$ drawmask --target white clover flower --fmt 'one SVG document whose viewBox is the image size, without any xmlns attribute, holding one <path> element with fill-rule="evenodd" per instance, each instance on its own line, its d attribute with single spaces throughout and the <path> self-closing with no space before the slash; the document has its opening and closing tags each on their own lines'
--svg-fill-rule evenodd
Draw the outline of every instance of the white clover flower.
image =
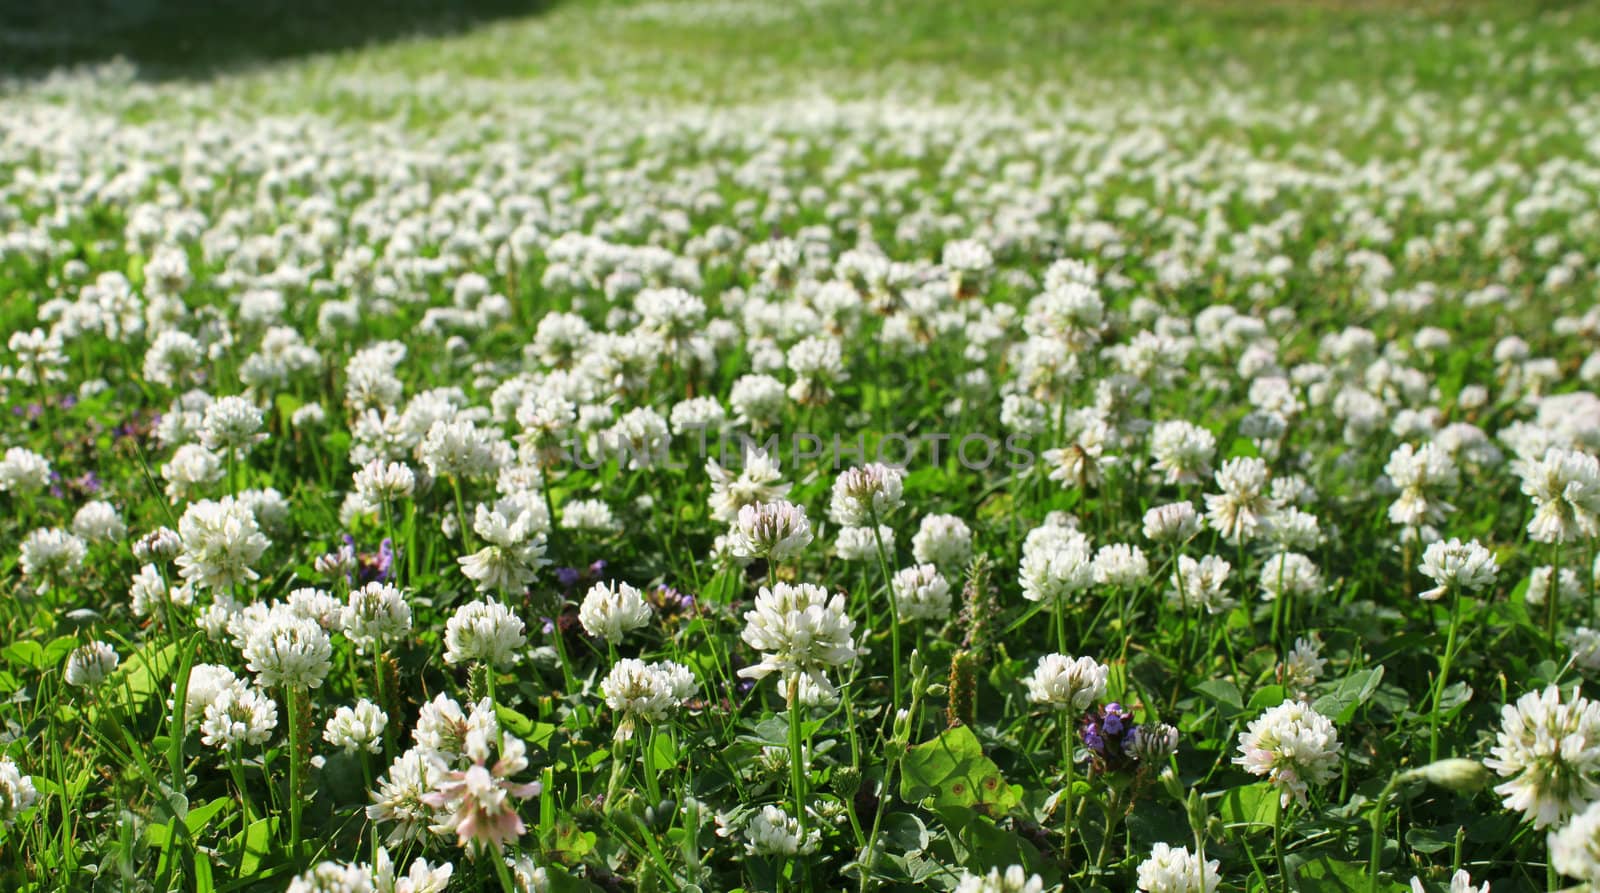
<svg viewBox="0 0 1600 893">
<path fill-rule="evenodd" d="M 1459 472 L 1452 457 L 1437 444 L 1429 443 L 1418 449 L 1405 442 L 1392 452 L 1385 467 L 1385 473 L 1399 491 L 1399 496 L 1389 508 L 1388 515 L 1393 524 L 1409 527 L 1441 524 L 1454 507 L 1442 497 L 1459 488 Z"/>
<path fill-rule="evenodd" d="M 1074 658 L 1056 653 L 1041 656 L 1032 675 L 1025 679 L 1029 701 L 1052 710 L 1079 713 L 1087 709 L 1104 696 L 1109 668 L 1089 657 Z"/>
<path fill-rule="evenodd" d="M 180 553 L 182 546 L 181 538 L 176 532 L 166 527 L 161 527 L 134 542 L 133 555 L 141 562 L 147 563 L 172 561 Z"/>
<path fill-rule="evenodd" d="M 48 461 L 38 454 L 22 447 L 9 447 L 0 461 L 0 491 L 21 495 L 37 493 L 49 485 L 51 478 L 51 467 Z"/>
<path fill-rule="evenodd" d="M 886 525 L 879 525 L 876 539 L 872 527 L 841 527 L 836 535 L 835 551 L 839 558 L 846 561 L 869 561 L 876 560 L 878 547 L 877 538 L 881 538 L 886 553 L 893 554 L 895 539 L 894 530 Z"/>
<path fill-rule="evenodd" d="M 1165 843 L 1157 843 L 1152 848 L 1151 855 L 1137 867 L 1137 888 L 1148 893 L 1213 893 L 1220 884 L 1219 864 L 1217 860 L 1204 861 L 1191 853 L 1184 847 L 1174 848 Z"/>
<path fill-rule="evenodd" d="M 1232 762 L 1251 774 L 1266 777 L 1280 792 L 1281 805 L 1286 806 L 1294 799 L 1304 803 L 1309 784 L 1324 784 L 1335 775 L 1340 759 L 1341 748 L 1337 731 L 1330 720 L 1306 705 L 1294 700 L 1286 700 L 1280 705 L 1269 709 L 1249 724 L 1239 737 L 1239 754 Z"/>
<path fill-rule="evenodd" d="M 1043 601 L 1053 605 L 1066 600 L 1092 586 L 1094 575 L 1092 549 L 1088 539 L 1075 530 L 1046 525 L 1031 531 L 1025 543 L 1018 571 L 1024 598 L 1030 601 Z"/>
<path fill-rule="evenodd" d="M 1215 475 L 1215 480 L 1222 493 L 1205 495 L 1207 524 L 1225 539 L 1234 543 L 1247 542 L 1263 534 L 1275 507 L 1267 492 L 1269 470 L 1265 460 L 1251 457 L 1237 457 L 1224 462 Z"/>
<path fill-rule="evenodd" d="M 72 533 L 89 543 L 121 541 L 127 533 L 127 527 L 116 507 L 108 502 L 96 500 L 86 503 L 75 513 L 71 526 Z"/>
<path fill-rule="evenodd" d="M 901 620 L 944 620 L 950 615 L 951 599 L 950 585 L 934 565 L 925 563 L 899 570 L 891 580 L 891 592 L 895 599 Z"/>
<path fill-rule="evenodd" d="M 903 471 L 878 463 L 847 469 L 834 482 L 829 513 L 830 519 L 842 526 L 858 527 L 871 524 L 874 518 L 881 522 L 903 504 Z"/>
<path fill-rule="evenodd" d="M 1436 600 L 1449 591 L 1477 591 L 1494 584 L 1499 569 L 1494 555 L 1475 540 L 1464 543 L 1453 537 L 1448 541 L 1437 541 L 1428 545 L 1423 554 L 1419 570 L 1437 584 L 1435 588 L 1420 593 L 1419 598 L 1426 601 Z"/>
<path fill-rule="evenodd" d="M 967 524 L 958 516 L 947 514 L 935 514 L 922 517 L 918 530 L 912 539 L 912 552 L 917 562 L 935 565 L 944 570 L 959 569 L 966 565 L 973 553 L 973 534 Z"/>
<path fill-rule="evenodd" d="M 787 388 L 787 395 L 798 404 L 809 406 L 826 404 L 832 398 L 834 385 L 850 378 L 844 365 L 841 343 L 832 337 L 810 336 L 796 343 L 786 354 L 786 363 L 795 376 L 793 383 Z"/>
<path fill-rule="evenodd" d="M 1169 485 L 1184 485 L 1197 484 L 1212 473 L 1211 463 L 1216 453 L 1216 439 L 1208 430 L 1186 421 L 1174 420 L 1159 423 L 1152 430 L 1150 436 L 1150 453 L 1155 460 L 1154 468 L 1163 473 L 1163 482 Z"/>
<path fill-rule="evenodd" d="M 1584 626 L 1579 626 L 1567 635 L 1567 641 L 1571 649 L 1574 664 L 1582 670 L 1589 672 L 1600 670 L 1600 631 Z"/>
<path fill-rule="evenodd" d="M 1457 870 L 1451 877 L 1448 888 L 1448 893 L 1490 893 L 1490 884 L 1486 881 L 1479 885 L 1474 885 L 1468 872 L 1464 870 Z M 1412 893 L 1426 893 L 1427 888 L 1423 884 L 1420 878 L 1412 877 L 1410 884 Z"/>
<path fill-rule="evenodd" d="M 802 835 L 799 822 L 780 807 L 767 805 L 751 817 L 744 828 L 747 852 L 752 855 L 770 855 L 785 856 L 806 855 L 815 851 L 820 844 L 820 832 L 814 828 Z"/>
<path fill-rule="evenodd" d="M 545 557 L 545 537 L 535 529 L 539 520 L 529 511 L 519 511 L 511 518 L 480 503 L 475 510 L 474 532 L 487 544 L 475 553 L 457 559 L 464 576 L 474 581 L 479 592 L 520 589 L 535 580 L 539 569 L 550 563 Z"/>
<path fill-rule="evenodd" d="M 1600 462 L 1593 455 L 1575 450 L 1551 448 L 1539 460 L 1519 460 L 1513 467 L 1522 480 L 1522 492 L 1532 498 L 1535 512 L 1527 527 L 1530 538 L 1541 543 L 1564 543 L 1600 536 Z"/>
<path fill-rule="evenodd" d="M 1208 555 L 1197 560 L 1188 556 L 1179 556 L 1176 569 L 1170 578 L 1171 588 L 1167 594 L 1168 602 L 1186 610 L 1204 609 L 1210 614 L 1221 614 L 1232 608 L 1237 602 L 1227 594 L 1225 587 L 1232 570 L 1231 564 L 1218 556 Z"/>
<path fill-rule="evenodd" d="M 1040 457 L 1049 465 L 1048 479 L 1061 483 L 1067 489 L 1098 486 L 1103 480 L 1105 467 L 1114 463 L 1115 458 L 1107 455 L 1107 447 L 1113 444 L 1114 431 L 1094 410 L 1082 410 L 1068 414 L 1062 437 L 1069 445 L 1044 451 Z"/>
<path fill-rule="evenodd" d="M 619 642 L 630 631 L 646 626 L 653 616 L 653 612 L 640 591 L 626 582 L 613 581 L 596 583 L 589 589 L 580 605 L 578 616 L 583 629 L 590 635 L 608 642 Z"/>
<path fill-rule="evenodd" d="M 15 354 L 18 365 L 13 374 L 18 381 L 28 385 L 40 385 L 67 380 L 67 375 L 60 369 L 69 361 L 62 349 L 64 340 L 53 331 L 48 334 L 42 329 L 36 328 L 29 331 L 13 331 L 8 340 L 8 348 Z"/>
<path fill-rule="evenodd" d="M 1278 669 L 1279 681 L 1291 692 L 1304 693 L 1315 683 L 1325 669 L 1327 661 L 1321 657 L 1322 642 L 1314 633 L 1310 638 L 1303 637 L 1297 638 L 1292 649 L 1284 658 Z"/>
<path fill-rule="evenodd" d="M 1129 587 L 1141 586 L 1150 576 L 1149 563 L 1142 550 L 1134 545 L 1117 543 L 1103 546 L 1096 551 L 1092 565 L 1094 582 L 1099 585 Z"/>
<path fill-rule="evenodd" d="M 814 539 L 804 507 L 781 500 L 776 502 L 743 506 L 739 511 L 729 537 L 729 548 L 736 557 L 747 559 L 766 558 L 771 561 L 780 562 L 797 557 Z"/>
<path fill-rule="evenodd" d="M 470 420 L 439 419 L 431 424 L 417 449 L 417 453 L 428 474 L 436 478 L 446 476 L 461 479 L 485 477 L 492 475 L 503 462 L 491 433 L 480 429 Z"/>
<path fill-rule="evenodd" d="M 1285 595 L 1303 597 L 1319 595 L 1324 591 L 1325 584 L 1321 572 L 1310 558 L 1302 554 L 1293 552 L 1280 552 L 1264 561 L 1258 578 L 1262 601 L 1271 601 Z"/>
<path fill-rule="evenodd" d="M 729 404 L 735 413 L 735 421 L 757 431 L 764 430 L 776 422 L 781 417 L 789 402 L 784 384 L 774 377 L 764 374 L 743 375 L 733 383 L 729 393 Z"/>
<path fill-rule="evenodd" d="M 188 724 L 194 725 L 200 722 L 207 707 L 225 690 L 234 686 L 239 680 L 232 670 L 221 665 L 200 663 L 191 667 L 185 693 L 185 719 Z M 172 691 L 175 699 L 177 694 L 175 682 Z M 168 708 L 174 704 L 169 700 Z"/>
<path fill-rule="evenodd" d="M 441 692 L 433 700 L 422 706 L 412 736 L 418 747 L 431 758 L 436 758 L 447 763 L 455 763 L 464 748 L 468 719 L 458 703 Z"/>
<path fill-rule="evenodd" d="M 64 678 L 67 684 L 79 688 L 95 688 L 120 665 L 120 659 L 114 648 L 109 644 L 102 641 L 93 641 L 72 651 L 68 657 L 64 673 Z"/>
<path fill-rule="evenodd" d="M 364 750 L 371 753 L 380 753 L 383 746 L 382 736 L 388 721 L 388 715 L 370 700 L 362 699 L 353 706 L 341 706 L 327 722 L 323 734 L 324 741 L 348 753 Z"/>
<path fill-rule="evenodd" d="M 669 423 L 651 408 L 641 407 L 629 411 L 619 418 L 617 422 L 591 439 L 590 450 L 595 457 L 615 459 L 622 469 L 653 467 L 666 461 L 671 440 Z"/>
<path fill-rule="evenodd" d="M 1524 596 L 1527 604 L 1533 606 L 1543 606 L 1550 595 L 1553 584 L 1557 590 L 1558 603 L 1566 604 L 1580 601 L 1584 596 L 1584 590 L 1578 575 L 1572 568 L 1562 568 L 1558 578 L 1552 565 L 1543 565 L 1534 568 L 1530 575 Z"/>
<path fill-rule="evenodd" d="M 1307 550 L 1315 548 L 1322 540 L 1320 522 L 1315 515 L 1292 506 L 1278 509 L 1269 515 L 1265 536 L 1267 541 L 1283 550 Z"/>
<path fill-rule="evenodd" d="M 846 613 L 843 595 L 829 596 L 825 588 L 813 584 L 792 584 L 780 582 L 769 588 L 760 588 L 752 610 L 745 613 L 746 626 L 741 638 L 762 655 L 759 664 L 739 670 L 742 678 L 760 679 L 777 672 L 785 678 L 784 695 L 788 697 L 789 684 L 798 676 L 806 676 L 826 693 L 834 690 L 823 674 L 824 668 L 842 666 L 855 659 L 856 651 L 852 636 L 855 623 Z"/>
<path fill-rule="evenodd" d="M 437 833 L 455 835 L 458 845 L 477 853 L 491 851 L 497 858 L 506 845 L 516 842 L 527 831 L 516 802 L 537 795 L 540 789 L 539 783 L 518 783 L 510 780 L 528 767 L 525 742 L 499 728 L 491 701 L 486 698 L 473 706 L 462 753 L 468 762 L 466 768 L 446 771 L 435 778 L 434 789 L 420 798 L 422 803 L 435 809 L 437 819 L 430 829 Z"/>
<path fill-rule="evenodd" d="M 332 646 L 328 635 L 319 623 L 296 612 L 285 604 L 270 609 L 259 621 L 247 624 L 242 630 L 242 652 L 248 668 L 255 674 L 260 685 L 269 688 L 281 686 L 292 689 L 319 688 L 331 667 Z"/>
<path fill-rule="evenodd" d="M 24 578 L 36 583 L 35 591 L 42 594 L 54 586 L 63 586 L 72 582 L 87 556 L 87 545 L 76 536 L 60 528 L 36 529 L 29 533 L 22 543 L 18 562 Z"/>
<path fill-rule="evenodd" d="M 956 888 L 956 893 L 1043 893 L 1044 887 L 1043 879 L 1039 875 L 1029 874 L 1022 865 L 1011 865 L 1003 871 L 998 868 L 991 869 L 986 875 L 977 875 L 964 871 Z"/>
<path fill-rule="evenodd" d="M 396 758 L 371 795 L 372 802 L 366 808 L 367 819 L 376 823 L 396 823 L 385 839 L 391 845 L 398 845 L 408 841 L 423 839 L 436 818 L 433 808 L 422 802 L 422 797 L 433 790 L 436 779 L 447 767 L 432 754 L 419 746 L 409 749 Z"/>
<path fill-rule="evenodd" d="M 9 757 L 0 757 L 0 824 L 9 827 L 15 823 L 20 814 L 33 806 L 37 799 L 38 793 L 31 777 L 22 774 L 14 761 Z"/>
<path fill-rule="evenodd" d="M 603 500 L 595 499 L 575 500 L 564 504 L 561 509 L 560 525 L 563 529 L 607 533 L 621 529 L 612 510 Z"/>
<path fill-rule="evenodd" d="M 1558 830 L 1551 831 L 1546 838 L 1551 862 L 1558 874 L 1592 885 L 1600 885 L 1600 800 L 1591 803 Z"/>
<path fill-rule="evenodd" d="M 411 608 L 398 588 L 386 583 L 373 581 L 351 591 L 339 615 L 338 624 L 347 637 L 362 651 L 381 650 L 389 644 L 403 638 L 410 633 L 413 621 Z"/>
<path fill-rule="evenodd" d="M 130 609 L 134 616 L 142 618 L 148 616 L 168 600 L 168 589 L 165 581 L 154 564 L 144 564 L 132 578 L 129 586 Z"/>
<path fill-rule="evenodd" d="M 219 501 L 205 500 L 191 504 L 180 519 L 178 530 L 183 547 L 176 560 L 181 576 L 196 587 L 221 589 L 259 579 L 252 567 L 271 543 L 260 533 L 254 516 L 244 504 L 231 499 Z"/>
<path fill-rule="evenodd" d="M 412 497 L 416 486 L 415 473 L 403 463 L 373 459 L 355 472 L 353 478 L 354 491 L 369 505 L 380 505 L 399 501 Z"/>
<path fill-rule="evenodd" d="M 637 659 L 625 658 L 616 663 L 601 684 L 602 693 L 608 706 L 615 711 L 651 723 L 662 722 L 673 710 L 694 693 L 693 677 L 685 667 L 671 662 L 648 664 Z"/>
<path fill-rule="evenodd" d="M 265 440 L 267 436 L 263 430 L 262 411 L 243 396 L 226 396 L 213 401 L 206 407 L 200 433 L 202 447 L 217 453 L 246 453 L 254 446 Z"/>
<path fill-rule="evenodd" d="M 285 605 L 295 614 L 315 622 L 325 630 L 334 629 L 338 624 L 344 605 L 328 591 L 314 587 L 301 587 L 290 592 L 285 600 Z"/>
<path fill-rule="evenodd" d="M 1505 807 L 1522 812 L 1539 829 L 1558 825 L 1592 801 L 1600 798 L 1600 705 L 1580 696 L 1564 703 L 1561 691 L 1553 684 L 1541 692 L 1527 692 L 1513 705 L 1504 705 L 1497 742 L 1484 764 L 1507 780 L 1494 788 L 1502 796 Z"/>
<path fill-rule="evenodd" d="M 201 739 L 204 744 L 226 752 L 237 745 L 266 743 L 279 722 L 276 704 L 253 686 L 236 682 L 221 689 L 204 708 L 200 723 Z"/>
<path fill-rule="evenodd" d="M 1142 531 L 1145 537 L 1155 542 L 1184 542 L 1199 532 L 1200 522 L 1193 505 L 1187 502 L 1181 502 L 1157 506 L 1148 510 L 1143 517 Z"/>
<path fill-rule="evenodd" d="M 732 524 L 739 516 L 740 510 L 749 505 L 779 502 L 787 496 L 792 485 L 782 482 L 780 465 L 765 451 L 753 448 L 746 451 L 743 465 L 736 476 L 716 462 L 707 460 L 706 471 L 712 482 L 712 492 L 709 498 L 712 519 L 724 523 Z"/>
<path fill-rule="evenodd" d="M 370 867 L 363 864 L 345 864 L 329 861 L 324 861 L 297 876 L 290 883 L 286 893 L 377 893 Z"/>
<path fill-rule="evenodd" d="M 480 662 L 494 669 L 504 669 L 520 659 L 520 650 L 526 645 L 525 624 L 512 610 L 498 601 L 480 600 L 459 606 L 446 625 L 444 658 L 447 663 Z"/>
</svg>

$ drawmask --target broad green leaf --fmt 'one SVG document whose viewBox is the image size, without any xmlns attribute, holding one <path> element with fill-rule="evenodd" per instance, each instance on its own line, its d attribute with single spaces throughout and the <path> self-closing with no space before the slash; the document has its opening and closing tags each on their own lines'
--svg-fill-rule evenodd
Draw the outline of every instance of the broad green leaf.
<svg viewBox="0 0 1600 893">
<path fill-rule="evenodd" d="M 1384 668 L 1380 665 L 1356 672 L 1339 680 L 1332 690 L 1317 699 L 1313 704 L 1313 709 L 1339 724 L 1348 723 L 1362 704 L 1372 697 L 1382 680 Z"/>
<path fill-rule="evenodd" d="M 1007 784 L 996 764 L 983 754 L 981 746 L 969 727 L 959 726 L 947 730 L 931 741 L 910 748 L 902 764 L 901 796 L 911 802 L 927 803 L 935 808 L 950 806 L 970 807 L 981 803 L 999 812 L 1006 812 L 1021 802 L 1020 791 Z"/>
<path fill-rule="evenodd" d="M 45 648 L 34 640 L 23 639 L 12 643 L 0 650 L 0 656 L 9 662 L 22 665 L 37 670 L 42 670 L 48 665 L 45 659 Z"/>
<path fill-rule="evenodd" d="M 1287 698 L 1286 689 L 1280 685 L 1273 684 L 1262 687 L 1254 692 L 1244 711 L 1248 715 L 1254 716 L 1274 707 L 1281 705 Z"/>
<path fill-rule="evenodd" d="M 1338 861 L 1326 856 L 1321 856 L 1301 864 L 1294 873 L 1297 881 L 1295 888 L 1302 893 L 1365 893 L 1371 888 L 1367 865 L 1359 863 Z M 1383 893 L 1400 893 L 1411 888 L 1380 876 L 1377 889 Z"/>
<path fill-rule="evenodd" d="M 1242 711 L 1244 704 L 1241 692 L 1233 682 L 1222 679 L 1209 679 L 1194 686 L 1194 690 L 1220 705 L 1227 707 L 1229 715 Z"/>
<path fill-rule="evenodd" d="M 279 821 L 277 817 L 258 819 L 247 828 L 243 835 L 242 847 L 243 853 L 240 863 L 239 874 L 246 877 L 254 873 L 260 866 L 262 862 L 272 851 L 272 842 L 277 835 Z"/>
<path fill-rule="evenodd" d="M 531 747 L 546 748 L 557 727 L 553 724 L 533 720 L 513 708 L 502 705 L 496 705 L 496 715 L 503 729 L 510 732 L 520 738 Z"/>
<path fill-rule="evenodd" d="M 1217 802 L 1217 814 L 1226 824 L 1244 826 L 1247 834 L 1274 825 L 1280 807 L 1279 792 L 1267 781 L 1229 789 Z"/>
</svg>

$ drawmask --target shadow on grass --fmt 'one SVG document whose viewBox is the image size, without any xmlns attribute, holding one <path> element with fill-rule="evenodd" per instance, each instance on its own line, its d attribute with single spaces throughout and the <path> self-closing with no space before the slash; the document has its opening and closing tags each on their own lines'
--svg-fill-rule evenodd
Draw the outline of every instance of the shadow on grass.
<svg viewBox="0 0 1600 893">
<path fill-rule="evenodd" d="M 0 75 L 40 76 L 57 67 L 108 61 L 119 56 L 136 65 L 141 77 L 156 79 L 195 77 L 306 54 L 337 50 L 409 37 L 449 34 L 499 18 L 531 15 L 549 9 L 557 0 L 0 0 Z"/>
</svg>

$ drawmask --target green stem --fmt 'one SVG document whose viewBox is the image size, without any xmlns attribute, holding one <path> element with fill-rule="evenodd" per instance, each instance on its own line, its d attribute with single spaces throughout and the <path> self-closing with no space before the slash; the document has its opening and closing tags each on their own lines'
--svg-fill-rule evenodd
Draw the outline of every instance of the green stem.
<svg viewBox="0 0 1600 893">
<path fill-rule="evenodd" d="M 493 852 L 490 856 L 496 867 L 496 871 L 503 893 L 517 893 L 516 885 L 503 856 Z"/>
<path fill-rule="evenodd" d="M 800 676 L 796 672 L 788 682 L 789 758 L 791 782 L 799 838 L 803 846 L 806 837 L 806 781 L 804 767 L 804 744 L 802 737 L 800 710 Z M 808 880 L 807 861 L 802 859 L 795 862 L 802 876 Z"/>
<path fill-rule="evenodd" d="M 289 788 L 290 814 L 291 858 L 298 860 L 301 854 L 302 780 L 302 754 L 303 750 L 301 712 L 301 692 L 296 689 L 287 689 L 286 694 L 286 709 L 289 725 L 290 752 L 288 756 L 290 773 Z"/>
<path fill-rule="evenodd" d="M 1274 824 L 1274 834 L 1273 839 L 1274 853 L 1279 879 L 1280 890 L 1284 893 L 1289 893 L 1290 889 L 1283 847 L 1283 827 L 1288 810 L 1280 805 L 1280 809 L 1276 812 Z"/>
<path fill-rule="evenodd" d="M 1371 819 L 1371 844 L 1369 862 L 1369 893 L 1378 893 L 1380 881 L 1380 867 L 1384 838 L 1384 824 L 1387 802 L 1398 784 L 1400 775 L 1396 774 L 1391 777 L 1376 799 Z"/>
<path fill-rule="evenodd" d="M 1558 541 L 1554 546 L 1552 569 L 1546 593 L 1546 622 L 1548 642 L 1552 655 L 1556 654 L 1558 649 L 1557 631 L 1558 603 L 1560 595 L 1561 545 Z"/>
<path fill-rule="evenodd" d="M 612 751 L 612 767 L 605 794 L 603 809 L 608 812 L 613 808 L 617 789 L 622 775 L 622 770 L 626 763 L 627 744 L 632 736 L 624 737 L 625 732 L 631 732 L 632 725 L 620 727 L 614 737 Z M 632 720 L 628 718 L 623 722 L 631 724 Z"/>
<path fill-rule="evenodd" d="M 1437 761 L 1439 757 L 1439 739 L 1441 720 L 1440 706 L 1444 690 L 1447 686 L 1456 646 L 1461 600 L 1459 593 L 1452 587 L 1451 593 L 1452 603 L 1446 646 L 1441 662 L 1440 672 L 1435 684 L 1433 700 L 1433 708 L 1430 714 L 1430 762 Z"/>
<path fill-rule="evenodd" d="M 893 591 L 892 576 L 890 572 L 886 551 L 882 541 L 877 513 L 874 509 L 870 519 L 881 571 L 888 595 L 888 602 L 891 616 L 890 621 L 892 667 L 892 706 L 897 710 L 901 702 L 902 685 L 901 634 L 897 600 Z M 890 710 L 888 716 L 892 719 L 895 710 Z"/>
<path fill-rule="evenodd" d="M 1075 767 L 1073 733 L 1075 718 L 1070 711 L 1062 711 L 1058 716 L 1058 720 L 1065 780 L 1062 803 L 1064 819 L 1063 832 L 1062 861 L 1064 869 L 1070 869 L 1074 818 L 1074 801 L 1073 786 L 1075 782 Z"/>
<path fill-rule="evenodd" d="M 804 759 L 800 713 L 800 675 L 794 674 L 788 682 L 789 757 L 792 794 L 794 801 L 796 817 L 803 840 L 806 822 L 805 809 L 805 774 L 803 770 Z"/>
</svg>

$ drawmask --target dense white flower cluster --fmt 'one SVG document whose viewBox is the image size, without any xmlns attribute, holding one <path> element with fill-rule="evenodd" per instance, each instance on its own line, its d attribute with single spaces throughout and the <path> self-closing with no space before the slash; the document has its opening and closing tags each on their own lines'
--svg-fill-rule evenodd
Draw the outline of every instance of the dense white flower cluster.
<svg viewBox="0 0 1600 893">
<path fill-rule="evenodd" d="M 856 650 L 852 637 L 856 625 L 846 612 L 843 596 L 830 594 L 821 586 L 807 583 L 793 584 L 780 582 L 759 590 L 753 610 L 746 612 L 742 639 L 761 654 L 761 662 L 738 671 L 740 676 L 757 680 L 775 672 L 783 676 L 786 696 L 791 687 L 803 676 L 824 692 L 833 692 L 833 687 L 823 672 L 826 668 L 843 666 L 855 658 Z"/>
<path fill-rule="evenodd" d="M 1109 668 L 1089 657 L 1072 658 L 1064 655 L 1052 653 L 1040 658 L 1033 674 L 1025 680 L 1029 701 L 1055 711 L 1081 712 L 1104 696 Z"/>
<path fill-rule="evenodd" d="M 1150 856 L 1137 867 L 1137 888 L 1148 893 L 1214 893 L 1220 883 L 1219 862 L 1193 855 L 1184 847 L 1174 848 L 1165 843 L 1156 843 L 1152 849 Z"/>
<path fill-rule="evenodd" d="M 1501 728 L 1485 764 L 1507 780 L 1495 787 L 1507 808 L 1520 811 L 1539 829 L 1557 825 L 1600 797 L 1600 705 L 1580 696 L 1566 701 L 1558 687 L 1552 685 L 1539 692 L 1525 693 L 1516 703 L 1503 706 Z"/>
<path fill-rule="evenodd" d="M 588 634 L 609 642 L 618 642 L 627 632 L 644 627 L 650 622 L 653 612 L 638 589 L 624 582 L 616 581 L 596 583 L 589 589 L 580 606 L 578 616 L 583 628 Z"/>
<path fill-rule="evenodd" d="M 1293 799 L 1304 803 L 1309 785 L 1326 783 L 1333 777 L 1338 767 L 1342 748 L 1335 728 L 1330 720 L 1301 702 L 1290 700 L 1268 710 L 1251 722 L 1239 736 L 1238 745 L 1239 755 L 1232 761 L 1252 774 L 1264 777 L 1279 789 L 1281 804 L 1287 806 Z"/>
</svg>

